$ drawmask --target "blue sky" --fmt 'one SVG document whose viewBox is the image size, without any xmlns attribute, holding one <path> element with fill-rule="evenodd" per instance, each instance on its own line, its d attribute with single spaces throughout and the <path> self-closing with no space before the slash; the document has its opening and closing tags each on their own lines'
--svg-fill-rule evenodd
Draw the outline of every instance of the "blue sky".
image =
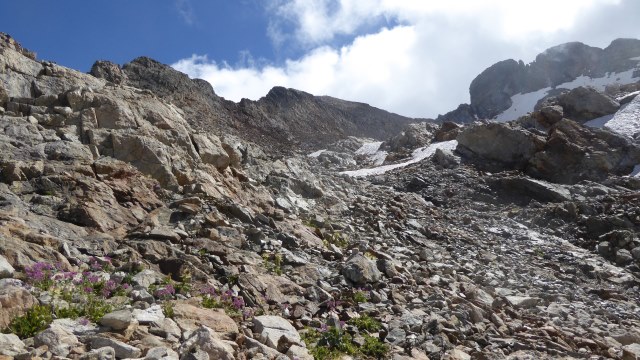
<svg viewBox="0 0 640 360">
<path fill-rule="evenodd" d="M 13 36 L 26 47 L 36 52 L 40 58 L 86 72 L 95 60 L 108 60 L 122 64 L 144 55 L 173 66 L 193 77 L 203 78 L 211 83 L 218 94 L 235 102 L 243 98 L 258 99 L 274 86 L 292 87 L 319 95 L 326 95 L 363 102 L 404 115 L 418 117 L 434 117 L 468 101 L 468 85 L 477 74 L 495 62 L 508 58 L 532 61 L 538 53 L 551 46 L 570 41 L 581 41 L 589 45 L 603 47 L 618 36 L 640 38 L 637 16 L 640 12 L 640 0 L 465 0 L 447 1 L 421 0 L 70 0 L 17 0 L 3 2 L 0 14 L 0 30 Z"/>
<path fill-rule="evenodd" d="M 275 59 L 278 55 L 276 49 L 272 47 L 265 30 L 268 24 L 263 5 L 257 0 L 172 1 L 156 0 L 110 0 L 106 1 L 68 0 L 62 1 L 40 0 L 3 1 L 0 16 L 0 31 L 7 32 L 28 48 L 37 52 L 39 58 L 55 61 L 59 64 L 88 72 L 95 59 L 106 59 L 122 64 L 142 55 L 148 56 L 169 64 L 195 53 L 207 53 L 213 58 L 236 62 L 242 58 L 242 52 L 249 51 L 256 57 Z"/>
</svg>

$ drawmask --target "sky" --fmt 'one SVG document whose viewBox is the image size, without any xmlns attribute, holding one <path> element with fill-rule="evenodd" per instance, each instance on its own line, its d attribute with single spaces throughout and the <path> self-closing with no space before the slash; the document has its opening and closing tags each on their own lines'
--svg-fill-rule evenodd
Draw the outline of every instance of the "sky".
<svg viewBox="0 0 640 360">
<path fill-rule="evenodd" d="M 318 95 L 325 95 L 362 102 L 409 117 L 435 117 L 469 101 L 468 87 L 473 78 L 495 62 L 510 58 L 531 62 L 537 54 L 552 46 L 571 41 L 580 41 L 591 46 L 606 47 L 613 39 L 621 37 L 640 38 L 640 0 L 461 0 L 441 1 L 419 0 L 66 0 L 22 0 L 2 2 L 0 14 L 0 31 L 10 34 L 27 48 L 36 52 L 39 58 L 87 72 L 95 60 L 108 60 L 122 65 L 139 56 L 148 56 L 188 74 L 209 81 L 218 95 L 234 101 L 246 98 L 257 100 L 275 86 L 291 87 Z"/>
</svg>

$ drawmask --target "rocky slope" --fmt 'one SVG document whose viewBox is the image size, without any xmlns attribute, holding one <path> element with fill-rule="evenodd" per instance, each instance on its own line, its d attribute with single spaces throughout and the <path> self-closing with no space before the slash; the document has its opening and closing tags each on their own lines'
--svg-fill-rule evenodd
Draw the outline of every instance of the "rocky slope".
<svg viewBox="0 0 640 360">
<path fill-rule="evenodd" d="M 275 87 L 263 98 L 257 101 L 243 100 L 237 104 L 226 100 L 216 95 L 210 84 L 200 79 L 191 80 L 184 74 L 149 58 L 142 57 L 134 60 L 121 68 L 112 63 L 104 61 L 96 62 L 90 72 L 97 77 L 106 79 L 112 82 L 150 90 L 163 100 L 171 102 L 185 110 L 185 116 L 196 129 L 204 131 L 228 133 L 245 136 L 271 151 L 286 151 L 293 147 L 316 147 L 325 146 L 339 139 L 354 136 L 368 137 L 383 140 L 388 136 L 399 133 L 403 126 L 415 121 L 411 119 L 366 105 L 327 97 L 317 97 L 298 90 Z"/>
<path fill-rule="evenodd" d="M 640 179 L 628 175 L 640 160 L 640 149 L 634 139 L 603 130 L 591 129 L 564 117 L 564 102 L 551 102 L 533 114 L 510 124 L 441 125 L 415 124 L 390 136 L 384 143 L 348 137 L 330 145 L 331 125 L 362 127 L 369 107 L 277 88 L 263 100 L 233 104 L 218 98 L 210 87 L 143 57 L 121 68 L 104 62 L 94 67 L 90 76 L 40 60 L 4 35 L 0 39 L 0 328 L 0 357 L 22 359 L 312 359 L 468 359 L 635 358 L 640 356 L 640 240 Z M 274 133 L 282 119 L 300 119 L 307 115 L 317 120 L 314 129 L 328 128 L 323 138 L 281 151 L 273 150 L 304 140 L 299 133 Z M 316 108 L 337 117 L 326 118 L 304 112 Z M 266 114 L 285 114 L 265 126 Z M 304 148 L 319 150 L 310 156 Z M 367 165 L 376 171 L 358 171 Z"/>
<path fill-rule="evenodd" d="M 607 86 L 616 84 L 621 85 L 640 81 L 640 39 L 617 39 L 604 49 L 593 47 L 577 42 L 562 44 L 548 49 L 538 55 L 534 61 L 528 64 L 510 59 L 499 62 L 486 69 L 473 80 L 470 86 L 470 105 L 464 104 L 452 112 L 439 116 L 438 121 L 451 121 L 466 123 L 479 119 L 513 120 L 533 110 L 533 106 L 543 97 L 556 94 L 563 89 L 571 89 L 583 85 L 595 86 L 602 90 Z"/>
</svg>

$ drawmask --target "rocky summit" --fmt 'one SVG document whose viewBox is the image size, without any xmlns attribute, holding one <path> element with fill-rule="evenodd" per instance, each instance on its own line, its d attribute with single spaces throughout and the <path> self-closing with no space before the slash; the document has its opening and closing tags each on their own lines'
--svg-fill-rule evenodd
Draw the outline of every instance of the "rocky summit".
<svg viewBox="0 0 640 360">
<path fill-rule="evenodd" d="M 433 123 L 406 118 L 365 105 L 276 87 L 260 100 L 234 103 L 219 97 L 205 81 L 195 80 L 147 57 L 122 66 L 99 60 L 87 75 L 38 58 L 4 33 L 0 40 L 0 359 L 487 359 L 639 359 L 640 355 L 640 170 L 640 132 L 640 84 L 630 83 L 605 91 L 579 86 L 550 94 L 526 114 L 507 122 Z M 548 62 L 554 56 L 577 63 L 584 55 L 602 71 L 627 70 L 635 42 L 618 40 L 603 52 L 575 44 L 549 52 L 536 63 Z M 540 80 L 534 66 L 527 69 L 525 88 L 566 81 L 562 74 L 550 73 Z M 492 69 L 474 84 L 502 81 Z M 478 111 L 475 103 L 460 111 Z"/>
</svg>

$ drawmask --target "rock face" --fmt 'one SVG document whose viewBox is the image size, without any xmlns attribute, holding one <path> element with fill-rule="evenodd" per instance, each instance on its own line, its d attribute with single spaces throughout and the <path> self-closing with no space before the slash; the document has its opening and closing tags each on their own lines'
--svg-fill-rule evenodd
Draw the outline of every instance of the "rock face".
<svg viewBox="0 0 640 360">
<path fill-rule="evenodd" d="M 0 44 L 0 357 L 48 359 L 310 359 L 328 354 L 357 359 L 467 359 L 634 358 L 640 341 L 640 239 L 640 180 L 631 173 L 640 161 L 637 141 L 633 137 L 586 127 L 570 119 L 567 104 L 543 103 L 533 114 L 509 123 L 417 124 L 395 128 L 403 119 L 363 105 L 277 87 L 260 101 L 235 104 L 216 96 L 210 86 L 147 58 L 139 58 L 123 67 L 99 61 L 88 75 L 37 59 L 4 34 Z M 622 70 L 632 53 L 624 46 L 613 49 L 609 65 Z M 606 93 L 632 97 L 633 87 L 620 87 Z M 635 119 L 635 100 L 625 101 L 625 115 Z M 380 138 L 377 142 L 347 134 Z M 489 95 L 485 101 L 500 103 Z"/>
<path fill-rule="evenodd" d="M 457 136 L 458 144 L 458 151 L 472 158 L 481 158 L 489 162 L 495 162 L 511 168 L 523 169 L 536 152 L 540 150 L 544 141 L 542 138 L 524 129 L 496 123 L 470 127 L 466 129 Z"/>
<path fill-rule="evenodd" d="M 617 174 L 621 175 L 630 173 L 634 165 L 640 163 L 640 148 L 625 138 L 607 131 L 586 128 L 569 119 L 563 119 L 548 128 L 546 135 L 534 129 L 528 129 L 516 123 L 509 124 L 491 123 L 469 127 L 459 134 L 457 151 L 480 167 L 491 171 L 509 169 L 522 170 L 537 178 L 559 183 L 571 184 L 584 180 L 602 180 L 610 174 Z"/>
<path fill-rule="evenodd" d="M 464 104 L 455 110 L 437 118 L 446 121 L 451 121 L 464 123 L 475 118 L 486 119 L 491 119 L 508 109 L 512 104 L 512 95 L 531 93 L 544 88 L 553 88 L 564 83 L 572 82 L 582 76 L 594 78 L 606 77 L 608 73 L 620 73 L 637 69 L 638 65 L 637 57 L 640 56 L 640 40 L 632 39 L 617 39 L 604 49 L 593 47 L 577 42 L 566 43 L 550 48 L 539 54 L 532 63 L 528 64 L 510 59 L 499 62 L 486 69 L 473 80 L 469 88 L 470 96 L 470 105 Z M 572 120 L 580 121 L 580 116 L 588 115 L 585 113 Z M 640 73 L 636 72 L 633 78 L 640 78 Z M 610 83 L 616 82 L 616 78 L 611 78 Z"/>
</svg>

